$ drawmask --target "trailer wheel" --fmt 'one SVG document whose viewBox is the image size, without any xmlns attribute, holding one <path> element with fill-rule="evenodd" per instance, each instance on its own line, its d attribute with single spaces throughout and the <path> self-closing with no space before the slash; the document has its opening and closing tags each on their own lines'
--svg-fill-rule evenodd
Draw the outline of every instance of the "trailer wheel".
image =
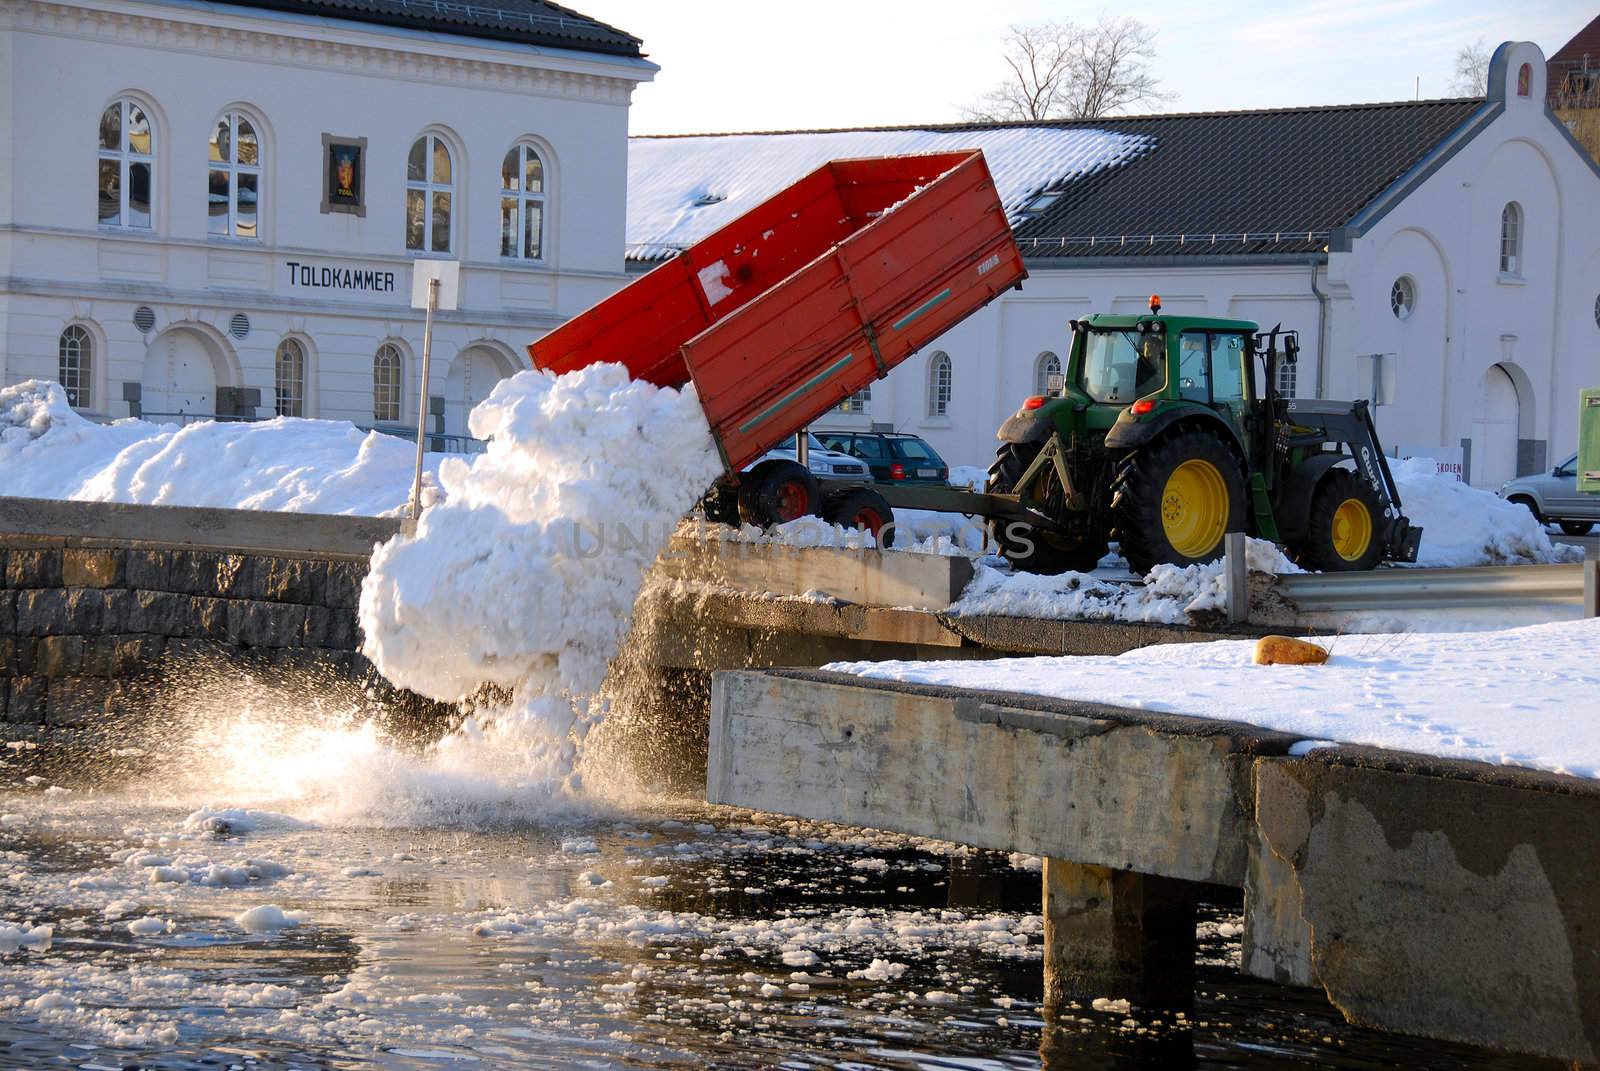
<svg viewBox="0 0 1600 1071">
<path fill-rule="evenodd" d="M 1570 536 L 1579 536 L 1586 535 L 1593 527 L 1593 522 L 1583 521 L 1559 521 L 1559 526 L 1562 532 Z"/>
<path fill-rule="evenodd" d="M 738 527 L 739 521 L 738 498 L 738 487 L 724 478 L 719 480 L 703 498 L 701 504 L 706 519 L 710 522 Z"/>
<path fill-rule="evenodd" d="M 897 530 L 892 508 L 882 496 L 870 489 L 860 488 L 832 496 L 825 502 L 823 516 L 829 523 L 870 531 L 880 549 L 886 549 L 893 546 Z"/>
<path fill-rule="evenodd" d="M 738 497 L 738 510 L 741 521 L 765 528 L 819 512 L 821 501 L 819 486 L 814 476 L 797 462 L 775 459 L 761 464 L 741 476 Z"/>
<path fill-rule="evenodd" d="M 1168 563 L 1183 566 L 1214 560 L 1223 552 L 1225 533 L 1244 530 L 1246 515 L 1243 477 L 1235 455 L 1216 434 L 1201 430 L 1181 431 L 1129 455 L 1113 482 L 1112 515 L 1122 552 L 1134 573 L 1146 574 L 1157 564 Z"/>
<path fill-rule="evenodd" d="M 1313 497 L 1304 540 L 1294 548 L 1295 559 L 1301 566 L 1330 572 L 1372 569 L 1383 559 L 1385 549 L 1379 536 L 1382 529 L 1382 506 L 1370 487 L 1354 473 L 1344 469 L 1334 469 L 1319 484 Z"/>
<path fill-rule="evenodd" d="M 1069 572 L 1090 572 L 1109 549 L 1105 539 L 1090 539 L 1070 546 L 1036 527 L 1022 522 L 995 518 L 986 521 L 987 536 L 1014 569 L 1047 576 Z M 992 493 L 1012 493 L 1018 480 L 1043 448 L 1043 443 L 1005 443 L 999 448 L 995 462 L 989 467 L 985 490 Z M 1048 503 L 1064 498 L 1053 485 L 1057 482 L 1053 470 L 1044 477 L 1050 484 L 1040 497 Z"/>
</svg>

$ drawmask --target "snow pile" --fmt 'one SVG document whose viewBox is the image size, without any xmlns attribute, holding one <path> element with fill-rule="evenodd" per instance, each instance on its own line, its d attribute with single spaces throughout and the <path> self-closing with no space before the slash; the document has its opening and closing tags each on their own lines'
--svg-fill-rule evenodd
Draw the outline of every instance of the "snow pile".
<svg viewBox="0 0 1600 1071">
<path fill-rule="evenodd" d="M 1536 564 L 1582 559 L 1582 548 L 1553 545 L 1543 527 L 1527 508 L 1439 473 L 1435 462 L 1427 457 L 1390 462 L 1405 516 L 1424 529 L 1417 565 L 1435 567 L 1523 564 Z"/>
<path fill-rule="evenodd" d="M 950 467 L 948 481 L 951 486 L 958 487 L 963 487 L 982 492 L 986 487 L 988 476 L 987 470 L 979 467 L 958 465 Z"/>
<path fill-rule="evenodd" d="M 1332 741 L 1600 778 L 1600 717 L 1595 717 L 1595 696 L 1600 694 L 1600 669 L 1592 655 L 1600 645 L 1600 618 L 1477 633 L 1467 641 L 1452 632 L 1333 636 L 1321 640 L 1332 656 L 1323 666 L 1254 666 L 1252 640 L 1148 646 L 1119 656 L 1048 657 L 969 662 L 870 662 L 834 664 L 824 668 L 871 678 L 1046 696 L 1251 724 L 1317 741 Z"/>
<path fill-rule="evenodd" d="M 23 949 L 40 952 L 49 950 L 53 937 L 53 927 L 48 925 L 34 926 L 28 923 L 15 924 L 0 922 L 0 953 L 8 953 Z"/>
<path fill-rule="evenodd" d="M 392 436 L 361 431 L 346 422 L 285 418 L 256 422 L 202 422 L 180 427 L 127 419 L 100 425 L 73 412 L 59 383 L 33 380 L 0 390 L 0 495 L 43 498 L 380 516 L 401 512 L 408 501 L 415 463 L 415 444 Z M 433 495 L 430 478 L 425 474 L 425 503 Z"/>
<path fill-rule="evenodd" d="M 1156 148 L 1155 136 L 1089 128 L 1060 128 L 1039 126 L 944 130 L 870 130 L 630 139 L 626 235 L 630 259 L 663 259 L 707 236 L 828 161 L 840 158 L 983 150 L 1002 203 L 1011 219 L 1044 187 L 1069 182 L 1140 157 Z"/>
<path fill-rule="evenodd" d="M 472 720 L 440 750 L 474 755 L 486 772 L 510 769 L 559 781 L 568 775 L 576 744 L 599 713 L 593 702 L 627 627 L 644 576 L 686 512 L 714 479 L 721 466 L 693 389 L 678 391 L 631 380 L 621 365 L 597 365 L 559 377 L 528 371 L 502 381 L 468 419 L 473 434 L 490 442 L 473 464 L 446 458 L 438 475 L 446 499 L 424 511 L 414 536 L 399 535 L 376 551 L 359 600 L 365 652 L 390 681 L 436 699 L 457 701 L 487 682 L 513 691 L 513 701 L 487 724 Z"/>
<path fill-rule="evenodd" d="M 948 612 L 955 617 L 991 615 L 1083 620 L 1114 620 L 1176 624 L 1186 624 L 1197 616 L 1226 610 L 1225 561 L 1221 560 L 1183 567 L 1167 564 L 1155 566 L 1142 585 L 1120 583 L 1074 571 L 1053 576 L 1004 572 L 979 562 L 974 578 Z M 1251 573 L 1277 575 L 1301 572 L 1271 541 L 1247 539 L 1247 567 Z"/>
<path fill-rule="evenodd" d="M 233 922 L 248 933 L 273 933 L 283 929 L 298 926 L 304 922 L 304 912 L 286 911 L 274 904 L 263 904 L 246 910 L 235 916 Z"/>
</svg>

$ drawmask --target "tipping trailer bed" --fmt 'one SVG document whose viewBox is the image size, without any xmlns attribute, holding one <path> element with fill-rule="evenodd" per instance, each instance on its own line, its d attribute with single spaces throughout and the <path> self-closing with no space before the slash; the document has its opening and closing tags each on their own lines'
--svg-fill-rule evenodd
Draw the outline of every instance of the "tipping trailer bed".
<svg viewBox="0 0 1600 1071">
<path fill-rule="evenodd" d="M 535 366 L 559 374 L 604 361 L 624 363 L 634 377 L 673 388 L 693 381 L 727 471 L 732 476 L 778 442 L 800 430 L 1027 276 L 984 157 L 975 151 L 838 160 L 825 165 L 527 347 Z"/>
</svg>

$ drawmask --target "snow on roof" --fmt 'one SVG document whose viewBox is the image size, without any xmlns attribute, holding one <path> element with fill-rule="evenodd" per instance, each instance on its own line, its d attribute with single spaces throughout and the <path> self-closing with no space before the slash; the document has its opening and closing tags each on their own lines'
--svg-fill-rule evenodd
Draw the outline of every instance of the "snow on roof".
<svg viewBox="0 0 1600 1071">
<path fill-rule="evenodd" d="M 630 144 L 627 225 L 628 259 L 663 260 L 722 227 L 768 197 L 832 159 L 941 152 L 971 148 L 982 149 L 1009 217 L 1015 222 L 1022 208 L 1040 191 L 1131 160 L 1155 147 L 1154 135 L 1089 128 L 1008 126 L 983 129 L 940 130 L 906 129 L 632 138 Z"/>
</svg>

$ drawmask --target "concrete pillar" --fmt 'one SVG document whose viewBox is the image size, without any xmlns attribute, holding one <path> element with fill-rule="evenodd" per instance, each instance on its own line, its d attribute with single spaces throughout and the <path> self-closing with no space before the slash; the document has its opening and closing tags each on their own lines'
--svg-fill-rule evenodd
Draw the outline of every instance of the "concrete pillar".
<svg viewBox="0 0 1600 1071">
<path fill-rule="evenodd" d="M 1107 996 L 1125 997 L 1151 1003 L 1186 1003 L 1193 998 L 1196 884 L 1190 882 L 1046 858 L 1044 868 L 1044 913 L 1045 1007 L 1058 1008 L 1070 1000 Z"/>
<path fill-rule="evenodd" d="M 1242 973 L 1281 984 L 1309 987 L 1317 985 L 1311 961 L 1312 930 L 1301 914 L 1301 889 L 1293 867 L 1263 843 L 1258 831 L 1251 831 L 1245 884 L 1245 921 L 1241 962 Z"/>
</svg>

